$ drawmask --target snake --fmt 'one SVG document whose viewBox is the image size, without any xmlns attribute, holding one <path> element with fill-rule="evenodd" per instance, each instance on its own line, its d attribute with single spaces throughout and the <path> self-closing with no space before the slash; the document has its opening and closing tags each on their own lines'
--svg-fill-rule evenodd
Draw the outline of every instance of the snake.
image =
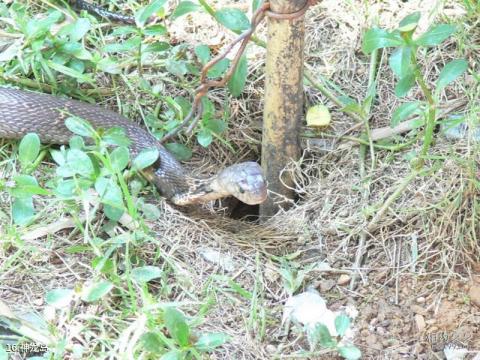
<svg viewBox="0 0 480 360">
<path fill-rule="evenodd" d="M 186 205 L 203 203 L 229 196 L 232 196 L 245 203 L 251 205 L 259 204 L 266 200 L 267 194 L 267 187 L 265 178 L 259 163 L 249 161 L 231 165 L 217 172 L 214 176 L 205 178 L 196 176 L 181 165 L 176 159 L 154 136 L 134 122 L 114 111 L 95 105 L 67 98 L 59 97 L 48 94 L 22 90 L 9 87 L 0 87 L 0 138 L 9 139 L 20 139 L 29 133 L 36 133 L 39 137 L 41 142 L 47 144 L 67 144 L 74 134 L 65 126 L 65 120 L 71 116 L 79 117 L 88 121 L 93 128 L 107 130 L 114 127 L 123 129 L 130 141 L 129 149 L 133 157 L 137 156 L 142 150 L 153 148 L 158 150 L 159 156 L 156 162 L 142 174 L 154 184 L 162 195 L 176 205 Z"/>
</svg>

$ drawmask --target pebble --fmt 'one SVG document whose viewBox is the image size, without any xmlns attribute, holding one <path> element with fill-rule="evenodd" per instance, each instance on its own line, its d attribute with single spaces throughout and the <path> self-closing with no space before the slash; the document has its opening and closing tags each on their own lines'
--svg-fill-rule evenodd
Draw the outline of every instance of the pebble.
<svg viewBox="0 0 480 360">
<path fill-rule="evenodd" d="M 351 278 L 350 276 L 346 274 L 342 274 L 338 279 L 337 281 L 337 285 L 342 286 L 348 284 L 350 282 Z"/>
<path fill-rule="evenodd" d="M 425 297 L 421 296 L 423 297 L 419 297 L 416 299 L 417 303 L 421 304 L 425 303 L 426 300 Z"/>
<path fill-rule="evenodd" d="M 276 346 L 275 346 L 271 344 L 270 344 L 266 346 L 266 351 L 271 354 L 275 353 L 277 350 Z"/>
<path fill-rule="evenodd" d="M 480 308 L 480 286 L 479 284 L 475 284 L 473 285 L 472 285 L 469 291 L 469 295 L 471 302 L 475 305 Z"/>
<path fill-rule="evenodd" d="M 421 332 L 425 329 L 426 325 L 425 320 L 423 316 L 419 314 L 416 314 L 414 318 L 417 326 L 417 330 L 420 332 Z"/>
</svg>

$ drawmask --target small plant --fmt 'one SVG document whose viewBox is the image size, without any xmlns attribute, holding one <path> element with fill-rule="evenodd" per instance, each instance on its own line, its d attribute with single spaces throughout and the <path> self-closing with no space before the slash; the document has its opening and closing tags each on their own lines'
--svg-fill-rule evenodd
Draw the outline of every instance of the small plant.
<svg viewBox="0 0 480 360">
<path fill-rule="evenodd" d="M 418 122 L 417 127 L 426 124 L 423 136 L 423 145 L 415 164 L 415 169 L 422 169 L 432 143 L 437 111 L 440 101 L 440 94 L 445 87 L 454 81 L 467 70 L 468 64 L 466 60 L 460 59 L 454 60 L 446 64 L 440 73 L 434 89 L 428 86 L 418 60 L 421 49 L 435 46 L 440 44 L 455 32 L 455 26 L 447 24 L 434 25 L 429 30 L 417 37 L 413 37 L 420 18 L 420 13 L 416 12 L 405 17 L 400 23 L 398 28 L 393 31 L 376 28 L 369 29 L 364 37 L 362 47 L 363 51 L 368 54 L 377 49 L 393 47 L 395 49 L 389 60 L 390 67 L 399 80 L 395 87 L 395 94 L 399 97 L 404 97 L 416 83 L 419 86 L 424 98 L 423 100 L 404 103 L 397 108 L 393 115 L 391 125 L 395 126 L 415 114 L 420 115 L 423 121 Z"/>
<path fill-rule="evenodd" d="M 0 180 L 0 189 L 5 188 L 13 199 L 12 210 L 12 217 L 15 224 L 20 225 L 27 225 L 33 218 L 35 214 L 33 199 L 33 195 L 50 195 L 49 191 L 39 186 L 37 179 L 31 174 L 41 161 L 45 153 L 40 151 L 40 141 L 38 135 L 31 133 L 25 136 L 21 141 L 19 145 L 18 155 L 18 159 L 20 163 L 20 174 L 15 175 L 10 181 L 6 182 Z"/>
<path fill-rule="evenodd" d="M 322 347 L 326 348 L 335 349 L 339 355 L 348 360 L 355 360 L 361 358 L 361 351 L 353 345 L 346 345 L 342 343 L 341 338 L 346 334 L 351 322 L 349 317 L 344 314 L 339 314 L 334 320 L 337 336 L 332 336 L 326 325 L 322 324 L 316 324 L 312 329 L 308 328 L 306 330 L 311 348 L 314 349 L 318 344 Z"/>
</svg>

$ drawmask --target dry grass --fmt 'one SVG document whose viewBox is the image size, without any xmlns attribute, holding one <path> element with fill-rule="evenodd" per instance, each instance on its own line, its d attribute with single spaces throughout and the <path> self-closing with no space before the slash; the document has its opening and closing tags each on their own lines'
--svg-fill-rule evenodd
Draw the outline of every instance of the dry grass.
<svg viewBox="0 0 480 360">
<path fill-rule="evenodd" d="M 411 170 L 406 154 L 421 147 L 418 143 L 400 152 L 375 151 L 375 160 L 366 158 L 367 177 L 362 179 L 359 169 L 359 150 L 354 146 L 325 153 L 311 148 L 305 149 L 302 160 L 288 167 L 295 175 L 299 201 L 289 210 L 281 213 L 262 225 L 222 217 L 226 210 L 220 203 L 194 209 L 175 209 L 161 199 L 151 199 L 161 210 L 160 220 L 151 223 L 152 237 L 134 249 L 139 262 L 161 266 L 165 274 L 159 284 L 149 288 L 156 301 L 170 301 L 180 304 L 185 312 L 195 317 L 202 306 L 205 313 L 200 329 L 228 333 L 233 339 L 211 358 L 221 359 L 254 359 L 293 354 L 305 346 L 304 340 L 285 336 L 281 325 L 282 305 L 288 296 L 278 272 L 280 256 L 301 267 L 325 260 L 335 269 L 359 271 L 360 277 L 354 291 L 338 285 L 324 295 L 336 308 L 352 301 L 362 311 L 380 299 L 397 305 L 427 289 L 436 300 L 440 299 L 450 279 L 468 280 L 472 266 L 478 266 L 480 253 L 479 176 L 479 144 L 468 140 L 451 143 L 439 136 L 433 148 L 428 166 L 435 170 L 415 179 L 366 235 L 366 254 L 360 269 L 354 268 L 359 236 L 379 207 Z M 51 318 L 43 300 L 45 292 L 53 288 L 75 287 L 94 276 L 91 253 L 68 253 L 67 249 L 84 241 L 79 231 L 58 233 L 48 238 L 22 243 L 13 229 L 4 223 L 6 241 L 0 249 L 0 264 L 6 271 L 0 275 L 0 298 L 18 312 L 30 312 L 34 309 L 48 318 L 69 343 L 81 343 L 100 357 L 107 357 L 105 349 L 122 350 L 122 344 L 116 340 L 139 318 L 122 314 L 125 303 L 117 303 L 115 298 L 93 306 L 77 305 L 73 313 L 58 313 Z M 419 1 L 379 3 L 324 1 L 309 11 L 307 18 L 306 61 L 311 71 L 331 79 L 350 97 L 361 100 L 366 92 L 369 61 L 359 50 L 362 34 L 372 21 L 386 27 L 392 27 L 413 10 L 422 10 L 422 29 L 447 16 L 451 20 L 465 15 L 459 2 L 450 2 L 441 7 L 440 2 Z M 195 145 L 193 158 L 187 165 L 205 175 L 233 162 L 259 158 L 263 89 L 263 52 L 252 46 L 249 83 L 241 99 L 228 100 L 224 90 L 215 90 L 210 96 L 220 110 L 227 100 L 230 111 L 229 128 L 225 136 L 230 146 L 217 142 L 207 149 Z M 429 82 L 433 83 L 444 63 L 462 55 L 469 59 L 473 72 L 480 71 L 478 43 L 480 32 L 472 27 L 467 37 L 464 32 L 441 47 L 430 50 L 423 64 Z M 387 126 L 393 111 L 400 103 L 393 93 L 394 79 L 384 57 L 381 63 L 377 98 L 372 113 L 371 128 Z M 461 81 L 445 90 L 442 99 L 467 99 L 466 111 L 472 124 L 477 122 L 480 109 L 478 83 Z M 202 250 L 211 248 L 229 256 L 235 262 L 235 271 L 229 272 L 201 257 Z M 54 221 L 66 210 L 54 203 L 46 201 L 37 203 L 42 212 L 40 218 L 47 223 Z M 334 122 L 328 133 L 338 135 L 355 124 L 352 119 L 333 109 Z M 133 91 L 126 90 L 117 94 L 124 104 L 131 104 L 131 116 L 136 117 L 139 103 L 145 100 Z M 337 279 L 335 272 L 323 273 L 312 270 L 306 277 L 305 284 L 318 284 L 327 279 Z M 7 178 L 12 172 L 10 145 L 3 147 L 0 173 Z M 324 103 L 331 107 L 330 103 L 314 88 L 306 88 L 308 104 Z M 8 221 L 9 199 L 1 193 L 0 221 Z M 231 279 L 255 296 L 251 299 L 240 296 L 226 279 Z M 209 36 L 193 28 L 192 42 L 201 42 Z M 165 82 L 165 91 L 175 96 L 185 91 Z M 415 343 L 414 332 L 397 336 L 405 341 L 400 345 Z M 401 291 L 411 279 L 421 285 L 405 293 Z M 93 223 L 101 234 L 102 218 Z M 367 345 L 362 350 L 367 354 L 375 353 Z M 413 90 L 406 100 L 420 96 Z M 154 99 L 148 99 L 145 107 L 154 106 Z M 361 192 L 368 185 L 367 201 Z M 385 350 L 394 353 L 399 344 Z M 123 231 L 118 228 L 113 231 L 118 235 Z"/>
</svg>

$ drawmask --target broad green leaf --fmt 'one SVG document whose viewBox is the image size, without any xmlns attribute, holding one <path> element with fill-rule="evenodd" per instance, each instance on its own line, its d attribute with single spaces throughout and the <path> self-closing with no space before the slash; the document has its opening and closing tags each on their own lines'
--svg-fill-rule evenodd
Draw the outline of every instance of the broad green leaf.
<svg viewBox="0 0 480 360">
<path fill-rule="evenodd" d="M 15 224 L 20 225 L 24 225 L 28 223 L 33 217 L 35 212 L 34 210 L 33 201 L 32 197 L 23 197 L 21 198 L 15 198 L 12 205 L 12 216 Z"/>
<path fill-rule="evenodd" d="M 418 11 L 407 16 L 401 20 L 399 26 L 398 30 L 401 32 L 410 32 L 414 30 L 417 26 L 421 16 L 421 13 Z"/>
<path fill-rule="evenodd" d="M 122 192 L 120 188 L 117 183 L 110 179 L 103 177 L 99 177 L 95 183 L 95 189 L 98 193 L 100 195 L 101 201 L 104 205 L 104 211 L 106 216 L 111 220 L 118 221 L 124 212 L 124 204 L 123 199 Z"/>
<path fill-rule="evenodd" d="M 70 149 L 67 153 L 67 165 L 74 173 L 88 178 L 94 174 L 94 167 L 92 162 L 89 156 L 84 152 L 80 150 L 76 149 Z"/>
<path fill-rule="evenodd" d="M 109 145 L 112 145 L 122 147 L 126 147 L 130 146 L 131 142 L 131 141 L 126 134 L 125 129 L 118 127 L 112 127 L 103 133 L 102 137 L 102 141 Z"/>
<path fill-rule="evenodd" d="M 401 79 L 407 75 L 412 71 L 411 60 L 412 48 L 408 46 L 403 46 L 396 49 L 392 54 L 389 59 L 389 65 L 392 70 L 397 77 Z"/>
<path fill-rule="evenodd" d="M 138 283 L 146 283 L 154 279 L 159 278 L 162 276 L 162 271 L 159 267 L 153 266 L 142 266 L 144 267 L 140 267 L 132 269 L 131 274 L 132 279 Z"/>
<path fill-rule="evenodd" d="M 128 25 L 127 26 L 123 26 L 117 27 L 109 34 L 113 36 L 123 35 L 127 35 L 132 34 L 140 32 L 139 31 L 136 27 Z"/>
<path fill-rule="evenodd" d="M 173 339 L 175 339 L 178 344 L 183 347 L 187 346 L 189 343 L 190 330 L 183 313 L 176 309 L 172 307 L 166 307 L 164 314 L 164 318 L 165 324 L 169 332 Z"/>
<path fill-rule="evenodd" d="M 140 27 L 142 27 L 152 15 L 156 13 L 162 8 L 166 1 L 167 0 L 155 0 L 150 3 L 150 4 L 136 12 L 135 17 L 136 24 Z"/>
<path fill-rule="evenodd" d="M 391 122 L 391 127 L 395 127 L 396 126 L 401 122 L 405 120 L 410 116 L 415 113 L 417 113 L 421 112 L 421 105 L 422 103 L 418 101 L 414 101 L 416 102 L 411 102 L 405 103 L 401 105 L 397 108 L 393 114 Z"/>
<path fill-rule="evenodd" d="M 355 360 L 360 359 L 362 355 L 360 350 L 354 346 L 352 345 L 348 345 L 350 346 L 342 346 L 338 348 L 338 351 L 340 355 L 344 358 L 348 360 Z"/>
<path fill-rule="evenodd" d="M 233 8 L 224 8 L 219 10 L 215 12 L 215 17 L 217 21 L 229 29 L 233 31 L 241 31 L 246 30 L 250 28 L 250 23 L 246 15 L 241 10 Z"/>
<path fill-rule="evenodd" d="M 168 42 L 156 41 L 158 42 L 151 43 L 144 47 L 142 47 L 142 51 L 145 53 L 150 52 L 162 52 L 170 48 L 170 44 L 166 43 Z"/>
<path fill-rule="evenodd" d="M 211 59 L 211 55 L 210 48 L 206 45 L 199 45 L 195 47 L 194 51 L 196 55 L 200 61 L 202 65 L 204 65 Z"/>
<path fill-rule="evenodd" d="M 335 328 L 337 332 L 337 334 L 342 338 L 345 334 L 350 325 L 350 319 L 347 315 L 343 314 L 341 314 L 337 316 L 336 317 L 334 321 L 335 323 Z"/>
<path fill-rule="evenodd" d="M 83 74 L 68 67 L 60 64 L 57 64 L 50 60 L 48 60 L 47 63 L 50 68 L 63 74 L 71 77 L 76 79 L 78 82 L 83 83 L 94 83 L 94 81 L 90 74 Z"/>
<path fill-rule="evenodd" d="M 185 360 L 185 355 L 182 351 L 175 349 L 161 356 L 160 360 Z"/>
<path fill-rule="evenodd" d="M 62 308 L 68 306 L 73 298 L 74 292 L 72 289 L 58 288 L 60 289 L 54 289 L 47 292 L 46 297 L 46 302 L 50 305 L 56 308 Z"/>
<path fill-rule="evenodd" d="M 205 129 L 204 129 L 197 133 L 197 140 L 200 145 L 204 147 L 208 147 L 211 143 L 213 139 L 211 132 Z"/>
<path fill-rule="evenodd" d="M 167 71 L 168 71 L 174 75 L 181 77 L 187 74 L 188 70 L 187 65 L 185 61 L 177 60 L 176 60 L 169 58 L 166 62 L 166 67 Z"/>
<path fill-rule="evenodd" d="M 96 133 L 92 126 L 86 121 L 78 117 L 72 116 L 74 117 L 68 117 L 65 121 L 65 126 L 73 133 L 82 136 L 94 138 Z"/>
<path fill-rule="evenodd" d="M 112 290 L 114 286 L 111 282 L 105 280 L 93 284 L 83 289 L 82 292 L 81 299 L 86 302 L 94 302 L 100 299 L 106 295 Z"/>
<path fill-rule="evenodd" d="M 112 166 L 115 171 L 120 172 L 126 168 L 130 160 L 129 151 L 126 147 L 122 146 L 114 149 L 110 154 Z"/>
<path fill-rule="evenodd" d="M 456 27 L 452 25 L 444 24 L 434 26 L 423 34 L 414 42 L 418 45 L 425 46 L 433 46 L 438 45 L 441 43 L 456 31 Z"/>
<path fill-rule="evenodd" d="M 26 197 L 30 197 L 33 195 L 49 195 L 48 191 L 38 186 L 37 180 L 33 176 L 21 174 L 14 177 L 13 179 L 15 183 L 15 187 L 10 190 L 10 194 L 15 197 L 20 198 Z"/>
<path fill-rule="evenodd" d="M 205 128 L 209 129 L 212 132 L 216 134 L 220 134 L 225 130 L 227 126 L 225 122 L 221 120 L 215 119 L 209 119 L 205 124 Z"/>
<path fill-rule="evenodd" d="M 246 55 L 242 55 L 232 76 L 228 83 L 228 88 L 233 97 L 237 97 L 241 94 L 244 88 L 246 81 L 248 70 L 248 64 L 247 60 Z"/>
<path fill-rule="evenodd" d="M 177 6 L 173 12 L 171 16 L 171 20 L 174 20 L 188 13 L 196 11 L 202 8 L 197 4 L 191 1 L 185 0 L 187 1 L 181 1 Z"/>
<path fill-rule="evenodd" d="M 33 133 L 29 133 L 23 137 L 19 145 L 19 160 L 21 164 L 22 168 L 33 165 L 34 162 L 38 156 L 40 151 L 40 140 L 37 134 Z"/>
<path fill-rule="evenodd" d="M 150 166 L 155 163 L 159 156 L 159 152 L 158 149 L 154 148 L 150 148 L 142 150 L 138 155 L 137 155 L 133 161 L 133 168 L 136 170 L 141 170 Z"/>
<path fill-rule="evenodd" d="M 74 22 L 72 31 L 70 33 L 70 39 L 73 41 L 77 41 L 83 38 L 86 33 L 90 30 L 91 26 L 90 20 L 86 18 L 79 18 Z"/>
<path fill-rule="evenodd" d="M 200 351 L 205 352 L 211 351 L 227 342 L 231 338 L 227 334 L 223 333 L 208 333 L 200 335 L 200 336 L 194 346 Z"/>
<path fill-rule="evenodd" d="M 218 62 L 212 67 L 210 69 L 207 74 L 208 77 L 213 79 L 214 78 L 220 77 L 224 75 L 224 74 L 227 70 L 230 64 L 230 60 L 225 58 L 223 59 L 222 59 Z"/>
<path fill-rule="evenodd" d="M 160 24 L 155 24 L 157 25 L 152 25 L 145 28 L 143 32 L 144 32 L 145 35 L 153 36 L 157 36 L 166 34 L 167 32 L 167 30 L 165 26 Z"/>
<path fill-rule="evenodd" d="M 440 73 L 437 81 L 436 92 L 440 91 L 448 85 L 454 81 L 466 71 L 468 67 L 468 62 L 463 59 L 458 59 L 450 62 L 446 64 Z"/>
<path fill-rule="evenodd" d="M 140 208 L 147 220 L 157 220 L 161 215 L 161 213 L 157 206 L 147 203 L 141 205 Z"/>
<path fill-rule="evenodd" d="M 380 28 L 372 28 L 367 31 L 363 39 L 362 49 L 365 54 L 368 54 L 377 49 L 389 47 L 395 47 L 400 46 L 405 44 L 404 40 L 401 38 L 399 33 L 394 32 L 392 33 Z"/>
<path fill-rule="evenodd" d="M 165 144 L 165 146 L 168 150 L 170 152 L 174 155 L 177 160 L 181 161 L 185 161 L 189 160 L 192 156 L 192 152 L 189 148 L 182 144 L 178 143 L 167 143 L 169 144 Z"/>
<path fill-rule="evenodd" d="M 143 345 L 144 349 L 154 354 L 159 354 L 163 353 L 163 348 L 164 350 L 165 345 L 157 333 L 153 332 L 146 332 L 141 336 L 140 341 Z"/>
<path fill-rule="evenodd" d="M 321 346 L 326 348 L 330 348 L 334 347 L 337 343 L 336 341 L 331 335 L 327 327 L 323 324 L 317 324 L 313 330 L 311 334 L 311 336 L 315 342 L 316 343 L 320 343 Z"/>
<path fill-rule="evenodd" d="M 109 53 L 116 52 L 123 52 L 134 51 L 138 50 L 142 40 L 141 37 L 137 36 L 132 36 L 134 37 L 131 37 L 127 40 L 120 43 L 113 43 L 105 45 L 102 50 L 105 52 Z"/>
<path fill-rule="evenodd" d="M 114 74 L 120 74 L 121 72 L 121 68 L 120 64 L 111 58 L 106 57 L 102 59 L 96 63 L 97 69 L 107 73 Z"/>
<path fill-rule="evenodd" d="M 404 77 L 400 79 L 395 87 L 395 92 L 396 96 L 401 97 L 407 95 L 408 91 L 414 86 L 415 82 L 415 78 L 413 74 L 409 74 Z"/>
</svg>

